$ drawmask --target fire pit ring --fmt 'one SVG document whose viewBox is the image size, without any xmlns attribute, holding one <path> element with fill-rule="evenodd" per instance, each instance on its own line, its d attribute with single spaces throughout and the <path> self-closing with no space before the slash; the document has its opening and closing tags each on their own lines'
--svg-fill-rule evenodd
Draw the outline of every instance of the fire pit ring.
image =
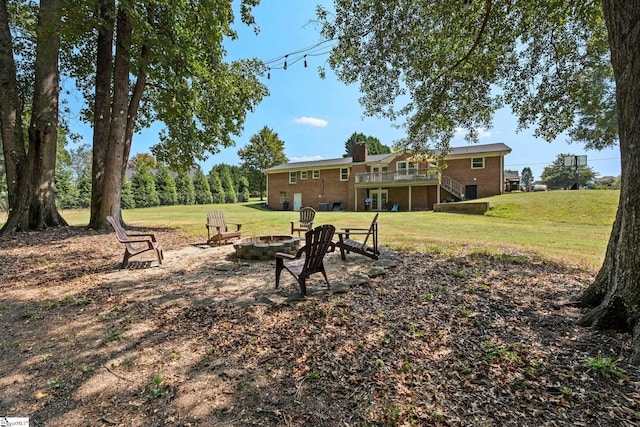
<svg viewBox="0 0 640 427">
<path fill-rule="evenodd" d="M 259 260 L 263 261 L 275 259 L 275 252 L 281 252 L 295 254 L 299 248 L 300 244 L 300 238 L 288 235 L 281 235 L 279 236 L 267 236 L 247 237 L 234 242 L 233 246 L 236 252 L 236 256 L 240 259 L 251 260 Z"/>
</svg>

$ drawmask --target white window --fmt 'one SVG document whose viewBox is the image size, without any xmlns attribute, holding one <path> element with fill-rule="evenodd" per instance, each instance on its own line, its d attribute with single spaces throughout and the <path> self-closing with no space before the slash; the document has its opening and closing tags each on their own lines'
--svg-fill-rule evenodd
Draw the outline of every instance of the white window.
<svg viewBox="0 0 640 427">
<path fill-rule="evenodd" d="M 416 162 L 403 161 L 399 161 L 396 163 L 397 175 L 414 175 L 417 173 L 418 165 Z"/>
<path fill-rule="evenodd" d="M 308 177 L 308 171 L 301 171 L 300 174 L 300 179 L 302 180 L 306 180 Z"/>
<path fill-rule="evenodd" d="M 372 166 L 371 171 L 372 172 L 371 177 L 371 181 L 377 182 L 381 182 L 385 180 L 388 171 L 388 167 L 386 166 Z"/>
<path fill-rule="evenodd" d="M 296 172 L 290 172 L 289 175 L 289 184 L 296 184 L 297 180 L 297 176 Z"/>
<path fill-rule="evenodd" d="M 312 173 L 312 178 L 315 179 L 320 179 L 320 170 L 313 170 Z"/>
<path fill-rule="evenodd" d="M 343 181 L 348 181 L 349 177 L 349 168 L 341 168 L 340 171 L 340 180 Z"/>
<path fill-rule="evenodd" d="M 483 169 L 484 167 L 484 158 L 482 157 L 478 157 L 476 158 L 472 158 L 471 161 L 471 169 Z"/>
</svg>

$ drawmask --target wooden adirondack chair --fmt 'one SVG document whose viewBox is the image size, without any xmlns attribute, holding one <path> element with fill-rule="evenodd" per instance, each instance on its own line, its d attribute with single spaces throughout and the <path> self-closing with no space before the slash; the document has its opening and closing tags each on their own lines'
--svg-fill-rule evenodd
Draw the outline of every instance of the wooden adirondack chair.
<svg viewBox="0 0 640 427">
<path fill-rule="evenodd" d="M 378 230 L 377 219 L 379 214 L 377 213 L 368 229 L 364 228 L 343 228 L 341 232 L 338 232 L 339 241 L 336 243 L 336 247 L 340 248 L 341 256 L 341 260 L 346 260 L 346 253 L 353 252 L 378 260 L 380 253 L 378 249 Z M 351 238 L 354 236 L 361 236 L 360 240 L 355 240 Z"/>
<path fill-rule="evenodd" d="M 313 208 L 309 207 L 303 207 L 299 212 L 300 217 L 298 221 L 291 221 L 291 236 L 296 231 L 300 237 L 300 232 L 305 232 L 305 233 L 313 228 L 314 219 L 316 212 Z"/>
<path fill-rule="evenodd" d="M 283 269 L 289 271 L 299 283 L 302 296 L 306 294 L 306 280 L 311 274 L 318 273 L 322 273 L 329 289 L 330 285 L 323 263 L 323 259 L 327 252 L 331 252 L 335 249 L 335 245 L 332 240 L 335 230 L 335 226 L 326 224 L 318 227 L 305 233 L 305 238 L 306 244 L 297 251 L 296 255 L 284 253 L 276 253 L 276 290 L 279 286 L 280 276 Z"/>
<path fill-rule="evenodd" d="M 217 245 L 221 245 L 223 240 L 226 244 L 229 238 L 238 238 L 242 235 L 240 231 L 242 224 L 236 223 L 229 223 L 225 222 L 223 211 L 213 210 L 208 212 L 206 228 L 208 233 L 207 245 L 216 240 Z M 237 228 L 234 230 L 229 230 L 228 225 L 233 225 Z"/>
<path fill-rule="evenodd" d="M 120 243 L 124 244 L 125 248 L 125 252 L 121 266 L 121 269 L 126 268 L 131 257 L 151 250 L 155 251 L 159 264 L 162 264 L 163 256 L 163 252 L 160 244 L 156 239 L 155 235 L 151 233 L 146 233 L 128 234 L 117 220 L 112 216 L 107 216 L 106 218 L 114 230 L 117 238 Z"/>
</svg>

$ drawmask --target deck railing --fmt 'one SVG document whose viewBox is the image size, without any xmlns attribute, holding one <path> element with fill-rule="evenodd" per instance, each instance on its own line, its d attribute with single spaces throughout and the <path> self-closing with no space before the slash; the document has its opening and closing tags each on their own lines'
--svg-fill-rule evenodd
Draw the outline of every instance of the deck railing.
<svg viewBox="0 0 640 427">
<path fill-rule="evenodd" d="M 443 174 L 441 180 L 441 186 L 447 191 L 453 195 L 461 200 L 465 200 L 465 186 L 462 184 Z"/>
<path fill-rule="evenodd" d="M 355 184 L 380 183 L 385 183 L 415 181 L 419 182 L 424 181 L 429 181 L 438 180 L 438 172 L 434 169 L 409 169 L 405 171 L 374 172 L 358 173 L 355 179 Z"/>
</svg>

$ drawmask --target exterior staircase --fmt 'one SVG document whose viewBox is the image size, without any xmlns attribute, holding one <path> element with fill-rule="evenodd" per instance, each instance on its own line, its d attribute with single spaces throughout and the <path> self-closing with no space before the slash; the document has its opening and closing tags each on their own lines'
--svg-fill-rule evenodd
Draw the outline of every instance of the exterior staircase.
<svg viewBox="0 0 640 427">
<path fill-rule="evenodd" d="M 460 200 L 465 200 L 465 186 L 446 175 L 442 174 L 440 181 L 441 188 L 445 190 L 455 197 Z"/>
</svg>

